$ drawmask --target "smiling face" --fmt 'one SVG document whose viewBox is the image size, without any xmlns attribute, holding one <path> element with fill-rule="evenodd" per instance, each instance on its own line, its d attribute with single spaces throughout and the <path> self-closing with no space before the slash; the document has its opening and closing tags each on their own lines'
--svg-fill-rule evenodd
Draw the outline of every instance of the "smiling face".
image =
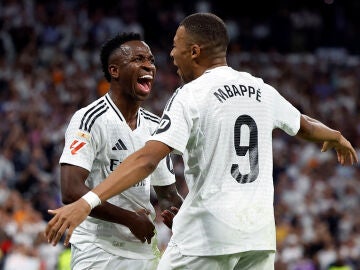
<svg viewBox="0 0 360 270">
<path fill-rule="evenodd" d="M 154 62 L 154 57 L 149 47 L 144 41 L 134 40 L 123 43 L 110 57 L 109 62 L 109 71 L 112 77 L 114 83 L 121 91 L 123 96 L 138 101 L 143 101 L 150 95 L 156 72 L 156 68 Z"/>
<path fill-rule="evenodd" d="M 190 82 L 195 78 L 192 63 L 193 58 L 192 55 L 192 45 L 189 37 L 184 27 L 180 26 L 177 30 L 173 42 L 173 47 L 169 55 L 173 58 L 174 65 L 178 68 L 177 73 L 180 76 L 184 83 Z"/>
</svg>

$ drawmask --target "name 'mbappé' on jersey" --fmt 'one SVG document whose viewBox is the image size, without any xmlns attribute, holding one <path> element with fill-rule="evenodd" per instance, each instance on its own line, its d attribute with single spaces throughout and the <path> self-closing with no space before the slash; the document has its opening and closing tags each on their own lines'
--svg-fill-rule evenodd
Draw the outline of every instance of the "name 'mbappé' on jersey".
<svg viewBox="0 0 360 270">
<path fill-rule="evenodd" d="M 290 135 L 296 135 L 300 126 L 300 112 L 280 95 L 278 91 L 258 78 L 244 72 L 240 72 L 226 66 L 208 69 L 203 75 L 179 88 L 169 100 L 164 110 L 161 122 L 157 131 L 150 139 L 160 141 L 173 148 L 175 153 L 183 155 L 185 179 L 189 188 L 189 192 L 174 220 L 172 241 L 178 246 L 182 254 L 196 256 L 205 256 L 231 254 L 252 250 L 276 250 L 275 225 L 273 207 L 273 178 L 272 133 L 275 128 L 280 128 Z"/>
</svg>

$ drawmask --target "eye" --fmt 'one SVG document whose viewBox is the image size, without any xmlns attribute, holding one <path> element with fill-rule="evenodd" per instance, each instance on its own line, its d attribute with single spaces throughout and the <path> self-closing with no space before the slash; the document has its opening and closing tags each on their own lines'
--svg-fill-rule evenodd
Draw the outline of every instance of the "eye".
<svg viewBox="0 0 360 270">
<path fill-rule="evenodd" d="M 138 56 L 134 58 L 133 61 L 139 63 L 150 62 L 153 66 L 155 63 L 155 58 L 152 56 L 148 57 L 142 56 Z"/>
<path fill-rule="evenodd" d="M 135 62 L 143 62 L 144 61 L 144 57 L 140 56 L 136 57 L 134 59 Z"/>
</svg>

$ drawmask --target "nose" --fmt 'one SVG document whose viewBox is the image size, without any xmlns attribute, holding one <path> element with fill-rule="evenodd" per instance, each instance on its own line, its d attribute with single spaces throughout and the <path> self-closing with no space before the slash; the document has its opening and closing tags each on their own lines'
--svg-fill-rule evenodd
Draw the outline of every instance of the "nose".
<svg viewBox="0 0 360 270">
<path fill-rule="evenodd" d="M 155 64 L 154 65 L 153 61 L 149 60 L 144 60 L 142 64 L 143 67 L 149 70 L 153 70 L 156 69 Z"/>
</svg>

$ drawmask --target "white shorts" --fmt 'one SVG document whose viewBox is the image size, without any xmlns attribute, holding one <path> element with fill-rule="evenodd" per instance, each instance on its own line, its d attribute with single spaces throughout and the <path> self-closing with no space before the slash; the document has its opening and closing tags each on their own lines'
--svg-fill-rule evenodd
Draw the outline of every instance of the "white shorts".
<svg viewBox="0 0 360 270">
<path fill-rule="evenodd" d="M 233 254 L 212 256 L 192 256 L 182 255 L 176 245 L 172 246 L 168 246 L 161 258 L 157 270 L 233 270 L 274 270 L 275 255 L 275 251 L 250 251 Z"/>
<path fill-rule="evenodd" d="M 149 259 L 151 260 L 134 259 L 126 258 L 111 254 L 105 251 L 97 246 L 93 244 L 88 244 L 85 248 L 81 250 L 77 248 L 73 245 L 71 247 L 71 270 L 102 270 L 106 269 L 117 270 L 131 269 L 142 270 L 155 270 L 157 267 L 160 258 Z"/>
</svg>

